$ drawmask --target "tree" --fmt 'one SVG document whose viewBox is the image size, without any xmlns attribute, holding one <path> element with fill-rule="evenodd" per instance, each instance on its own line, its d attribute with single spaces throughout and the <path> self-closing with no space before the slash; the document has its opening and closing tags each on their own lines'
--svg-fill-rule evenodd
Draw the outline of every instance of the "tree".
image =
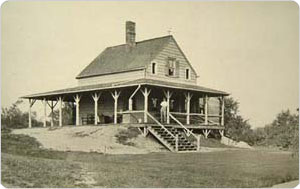
<svg viewBox="0 0 300 189">
<path fill-rule="evenodd" d="M 19 105 L 23 103 L 23 101 L 21 100 L 17 100 L 17 101 L 7 108 L 2 108 L 1 116 L 1 120 L 2 128 L 24 128 L 28 127 L 28 112 L 23 112 L 19 109 Z M 35 126 L 41 126 L 42 124 L 41 122 L 37 121 L 36 116 L 36 112 L 32 112 L 32 125 Z"/>
<path fill-rule="evenodd" d="M 247 120 L 244 120 L 242 116 L 238 115 L 239 109 L 239 103 L 236 101 L 231 97 L 232 98 L 225 98 L 224 121 L 225 129 L 227 137 L 228 136 L 234 140 L 239 141 L 244 141 L 252 145 L 254 144 L 254 141 L 255 135 L 250 125 Z"/>
<path fill-rule="evenodd" d="M 294 114 L 292 114 L 289 110 L 285 110 L 278 114 L 273 122 L 265 127 L 266 140 L 265 143 L 266 145 L 270 145 L 286 149 L 292 149 L 297 150 L 299 147 L 298 138 L 299 140 L 299 119 L 298 115 Z"/>
</svg>

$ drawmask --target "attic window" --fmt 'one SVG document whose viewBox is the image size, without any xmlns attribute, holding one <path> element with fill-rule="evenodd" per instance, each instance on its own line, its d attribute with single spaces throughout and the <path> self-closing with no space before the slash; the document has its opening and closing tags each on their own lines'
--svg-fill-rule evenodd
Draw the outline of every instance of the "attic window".
<svg viewBox="0 0 300 189">
<path fill-rule="evenodd" d="M 168 58 L 166 64 L 166 76 L 170 76 L 172 77 L 179 76 L 179 62 L 175 60 L 177 59 L 173 58 Z"/>
<path fill-rule="evenodd" d="M 152 74 L 156 74 L 156 63 L 153 62 L 151 65 L 151 72 Z"/>
<path fill-rule="evenodd" d="M 188 81 L 190 78 L 190 69 L 187 68 L 186 70 L 185 77 Z"/>
</svg>

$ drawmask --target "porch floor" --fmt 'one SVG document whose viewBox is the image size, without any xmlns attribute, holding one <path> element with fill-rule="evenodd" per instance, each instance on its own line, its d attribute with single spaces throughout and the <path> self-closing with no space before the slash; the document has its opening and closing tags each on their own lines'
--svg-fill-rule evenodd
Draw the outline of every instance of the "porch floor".
<svg viewBox="0 0 300 189">
<path fill-rule="evenodd" d="M 186 128 L 191 129 L 211 129 L 220 130 L 224 130 L 225 128 L 224 126 L 212 125 L 195 125 L 191 124 L 189 125 L 184 125 Z M 154 123 L 133 123 L 129 124 L 119 124 L 121 125 L 135 127 L 139 127 L 152 126 L 156 124 Z M 180 125 L 172 124 L 164 124 L 165 127 L 182 128 Z"/>
<path fill-rule="evenodd" d="M 184 125 L 186 128 L 191 129 L 205 129 L 220 130 L 224 130 L 225 128 L 224 126 L 212 125 L 195 125 L 191 124 L 189 125 Z M 123 123 L 119 123 L 115 125 L 116 127 L 118 126 L 131 127 L 143 127 L 157 125 L 154 123 L 133 123 L 127 124 Z M 100 124 L 96 125 L 90 124 L 74 126 L 76 125 L 64 125 L 63 127 L 67 126 L 68 127 L 76 127 L 93 126 L 97 127 L 98 126 L 114 126 L 114 125 L 113 123 L 109 123 L 105 124 Z M 172 124 L 164 124 L 165 127 L 182 128 L 180 125 Z"/>
</svg>

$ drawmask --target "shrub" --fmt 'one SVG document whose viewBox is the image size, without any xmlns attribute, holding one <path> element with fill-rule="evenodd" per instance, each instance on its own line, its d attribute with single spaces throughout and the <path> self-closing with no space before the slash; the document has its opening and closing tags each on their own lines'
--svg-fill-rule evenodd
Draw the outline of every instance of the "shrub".
<svg viewBox="0 0 300 189">
<path fill-rule="evenodd" d="M 128 128 L 128 129 L 120 131 L 119 133 L 114 136 L 117 138 L 117 142 L 122 144 L 125 145 L 134 146 L 134 143 L 133 143 L 127 140 L 133 139 L 131 138 L 135 138 L 140 134 L 137 128 Z"/>
</svg>

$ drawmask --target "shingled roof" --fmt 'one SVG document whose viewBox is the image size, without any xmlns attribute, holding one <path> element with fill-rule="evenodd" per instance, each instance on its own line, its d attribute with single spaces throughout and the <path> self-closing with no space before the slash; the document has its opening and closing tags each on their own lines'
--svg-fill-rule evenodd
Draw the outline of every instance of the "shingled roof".
<svg viewBox="0 0 300 189">
<path fill-rule="evenodd" d="M 175 89 L 180 89 L 184 90 L 201 92 L 209 94 L 210 96 L 219 95 L 227 96 L 229 94 L 223 91 L 213 89 L 197 85 L 185 84 L 165 81 L 149 79 L 138 79 L 134 80 L 131 80 L 123 82 L 115 82 L 99 84 L 90 85 L 84 86 L 80 86 L 69 88 L 41 93 L 24 96 L 21 98 L 31 98 L 42 99 L 45 97 L 49 97 L 53 96 L 53 97 L 61 95 L 73 94 L 87 92 L 103 90 L 110 89 L 120 88 L 133 86 L 142 85 L 156 86 Z"/>
<path fill-rule="evenodd" d="M 125 44 L 120 45 L 107 48 L 90 63 L 76 78 L 77 79 L 94 76 L 114 73 L 118 73 L 126 71 L 131 71 L 135 70 L 144 69 L 149 62 L 158 54 L 169 41 L 170 39 L 174 39 L 172 35 L 136 42 L 136 47 L 131 47 Z"/>
</svg>

